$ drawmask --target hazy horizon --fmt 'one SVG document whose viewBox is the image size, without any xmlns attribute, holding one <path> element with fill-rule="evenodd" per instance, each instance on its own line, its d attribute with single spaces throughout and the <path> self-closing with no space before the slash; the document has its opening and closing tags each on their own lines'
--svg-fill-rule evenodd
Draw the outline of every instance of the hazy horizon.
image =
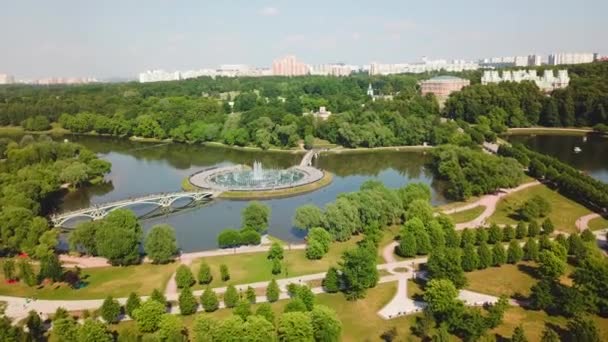
<svg viewBox="0 0 608 342">
<path fill-rule="evenodd" d="M 385 63 L 414 62 L 423 57 L 470 60 L 485 57 L 526 55 L 532 53 L 547 54 L 553 52 L 608 52 L 608 41 L 602 21 L 603 14 L 608 12 L 608 1 L 585 0 L 574 3 L 558 4 L 544 0 L 529 2 L 519 0 L 490 4 L 486 1 L 470 0 L 444 4 L 438 1 L 417 2 L 395 1 L 376 2 L 362 1 L 309 1 L 305 3 L 291 3 L 287 1 L 233 1 L 207 3 L 203 1 L 117 1 L 89 2 L 70 0 L 47 2 L 2 0 L 3 4 L 0 14 L 0 41 L 4 42 L 0 60 L 0 73 L 7 73 L 21 79 L 51 77 L 112 77 L 133 78 L 140 72 L 150 69 L 183 70 L 216 67 L 221 64 L 247 64 L 257 66 L 270 66 L 273 59 L 288 54 L 295 54 L 301 60 L 310 64 L 341 62 L 361 65 L 376 61 Z"/>
</svg>

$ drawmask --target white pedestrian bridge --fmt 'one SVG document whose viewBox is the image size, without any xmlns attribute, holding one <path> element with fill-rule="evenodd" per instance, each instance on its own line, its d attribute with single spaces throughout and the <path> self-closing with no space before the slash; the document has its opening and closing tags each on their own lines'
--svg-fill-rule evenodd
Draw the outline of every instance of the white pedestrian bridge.
<svg viewBox="0 0 608 342">
<path fill-rule="evenodd" d="M 104 218 L 110 212 L 114 210 L 140 204 L 156 205 L 159 208 L 171 208 L 175 202 L 181 199 L 190 199 L 189 203 L 198 202 L 211 199 L 217 196 L 219 193 L 211 191 L 184 191 L 179 192 L 152 194 L 107 203 L 97 204 L 87 208 L 56 214 L 50 217 L 51 223 L 56 227 L 62 226 L 69 220 L 76 218 L 90 218 L 94 220 L 98 220 Z"/>
</svg>

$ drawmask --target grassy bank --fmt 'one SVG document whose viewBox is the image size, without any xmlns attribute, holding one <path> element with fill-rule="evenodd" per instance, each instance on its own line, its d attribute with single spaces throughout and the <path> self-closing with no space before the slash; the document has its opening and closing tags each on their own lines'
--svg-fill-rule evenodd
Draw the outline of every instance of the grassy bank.
<svg viewBox="0 0 608 342">
<path fill-rule="evenodd" d="M 525 262 L 516 265 L 506 264 L 499 267 L 491 267 L 486 269 L 466 273 L 468 284 L 465 289 L 477 292 L 496 296 L 505 295 L 509 297 L 520 296 L 527 297 L 530 293 L 530 289 L 538 281 L 530 274 L 534 267 L 529 263 Z"/>
<path fill-rule="evenodd" d="M 43 131 L 29 131 L 25 130 L 20 126 L 0 126 L 0 134 L 7 135 L 33 134 L 36 135 L 46 134 L 55 135 L 67 134 L 71 132 L 63 128 L 57 123 L 51 123 L 51 129 Z"/>
<path fill-rule="evenodd" d="M 41 299 L 102 299 L 109 295 L 116 297 L 127 297 L 132 291 L 142 295 L 150 295 L 154 287 L 163 290 L 171 276 L 177 267 L 177 263 L 163 265 L 146 264 L 123 267 L 106 267 L 81 269 L 81 279 L 88 285 L 79 289 L 73 289 L 66 283 L 58 283 L 44 286 L 30 287 L 21 282 L 12 284 L 7 284 L 4 278 L 0 273 L 0 295 L 24 297 L 35 297 Z"/>
<path fill-rule="evenodd" d="M 417 145 L 415 146 L 389 146 L 385 147 L 365 148 L 361 147 L 355 148 L 349 148 L 339 147 L 335 148 L 325 151 L 321 151 L 322 154 L 332 154 L 355 153 L 366 153 L 378 151 L 422 151 L 429 150 L 433 148 L 433 146 L 427 146 Z"/>
<path fill-rule="evenodd" d="M 456 223 L 461 223 L 468 222 L 476 218 L 483 213 L 483 211 L 487 208 L 484 206 L 480 205 L 473 208 L 450 214 L 447 216 L 451 217 L 455 224 Z"/>
<path fill-rule="evenodd" d="M 558 127 L 553 128 L 549 127 L 528 127 L 524 128 L 509 128 L 505 134 L 508 135 L 521 135 L 534 134 L 561 135 L 585 135 L 593 132 L 593 129 L 589 128 L 570 127 L 566 128 Z"/>
<path fill-rule="evenodd" d="M 500 200 L 497 206 L 495 213 L 489 218 L 489 222 L 500 224 L 517 224 L 518 215 L 517 212 L 523 205 L 528 200 L 535 196 L 539 196 L 547 200 L 551 206 L 551 211 L 548 216 L 552 221 L 556 229 L 565 232 L 576 232 L 575 222 L 579 217 L 592 213 L 589 209 L 563 196 L 556 191 L 551 189 L 544 185 L 539 184 L 508 195 Z"/>
</svg>

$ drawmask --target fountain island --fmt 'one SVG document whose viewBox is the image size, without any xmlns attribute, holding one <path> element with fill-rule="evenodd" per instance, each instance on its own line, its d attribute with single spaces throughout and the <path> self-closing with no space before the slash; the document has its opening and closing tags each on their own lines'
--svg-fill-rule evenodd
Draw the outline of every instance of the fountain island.
<svg viewBox="0 0 608 342">
<path fill-rule="evenodd" d="M 215 191 L 221 193 L 220 197 L 231 198 L 259 198 L 282 197 L 313 191 L 326 185 L 331 182 L 331 174 L 307 165 L 294 166 L 287 169 L 265 169 L 259 161 L 254 161 L 252 167 L 244 165 L 237 165 L 222 167 L 216 167 L 202 170 L 190 176 L 188 180 L 190 185 L 200 189 Z"/>
</svg>

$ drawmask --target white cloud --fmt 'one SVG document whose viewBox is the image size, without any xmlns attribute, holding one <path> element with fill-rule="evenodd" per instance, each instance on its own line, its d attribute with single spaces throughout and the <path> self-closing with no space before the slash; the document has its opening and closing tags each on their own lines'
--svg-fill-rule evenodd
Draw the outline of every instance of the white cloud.
<svg viewBox="0 0 608 342">
<path fill-rule="evenodd" d="M 260 14 L 264 16 L 275 16 L 279 14 L 280 12 L 278 8 L 274 7 L 265 7 L 259 11 L 259 15 Z"/>
</svg>

